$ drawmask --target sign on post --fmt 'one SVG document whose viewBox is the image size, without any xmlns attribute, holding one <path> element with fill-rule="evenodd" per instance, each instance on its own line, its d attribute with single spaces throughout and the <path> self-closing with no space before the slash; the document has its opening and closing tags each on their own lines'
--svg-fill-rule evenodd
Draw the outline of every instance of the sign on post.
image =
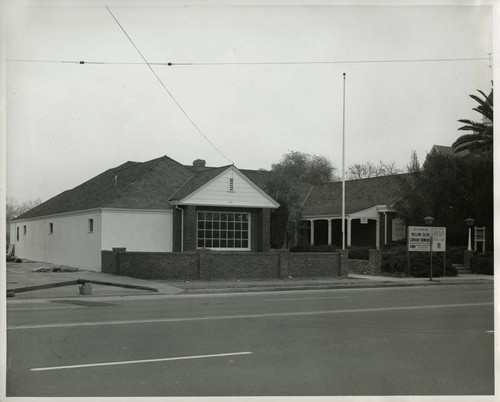
<svg viewBox="0 0 500 402">
<path fill-rule="evenodd" d="M 446 250 L 446 228 L 444 227 L 433 227 L 432 242 L 432 251 L 437 252 L 445 252 Z"/>
<path fill-rule="evenodd" d="M 425 252 L 430 252 L 430 240 L 432 231 L 432 227 L 408 226 L 408 251 Z"/>
<path fill-rule="evenodd" d="M 430 252 L 430 242 L 432 237 L 432 251 L 437 252 L 442 252 L 446 251 L 446 228 L 444 227 L 408 226 L 408 251 L 423 252 Z"/>
</svg>

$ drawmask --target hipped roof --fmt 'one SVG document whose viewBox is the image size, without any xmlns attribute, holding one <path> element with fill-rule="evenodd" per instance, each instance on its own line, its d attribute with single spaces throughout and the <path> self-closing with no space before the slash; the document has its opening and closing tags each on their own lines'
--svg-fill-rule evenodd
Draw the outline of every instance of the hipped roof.
<svg viewBox="0 0 500 402">
<path fill-rule="evenodd" d="M 412 176 L 411 174 L 400 174 L 398 175 L 383 176 L 371 178 L 354 180 L 349 180 L 345 182 L 345 213 L 349 214 L 365 210 L 378 205 L 383 205 L 392 206 L 400 200 L 406 187 L 405 185 Z M 342 182 L 336 182 L 320 185 L 314 185 L 304 204 L 302 212 L 303 216 L 333 216 L 342 214 Z"/>
<path fill-rule="evenodd" d="M 180 164 L 167 156 L 164 156 L 147 162 L 133 162 L 129 161 L 117 167 L 110 169 L 78 186 L 54 197 L 16 218 L 17 219 L 26 219 L 70 212 L 101 208 L 148 209 L 172 209 L 171 199 L 174 194 L 186 196 L 202 186 L 228 167 L 200 169 Z"/>
</svg>

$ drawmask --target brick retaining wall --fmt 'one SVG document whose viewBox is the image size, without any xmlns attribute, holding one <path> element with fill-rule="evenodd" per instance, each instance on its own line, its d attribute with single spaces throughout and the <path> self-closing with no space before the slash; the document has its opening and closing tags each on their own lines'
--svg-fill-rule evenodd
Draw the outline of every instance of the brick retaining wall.
<svg viewBox="0 0 500 402">
<path fill-rule="evenodd" d="M 262 279 L 285 278 L 289 276 L 298 278 L 331 277 L 341 277 L 340 253 L 300 253 L 278 252 L 203 252 L 181 253 L 126 252 L 102 251 L 102 272 L 118 275 L 122 275 L 144 279 L 183 280 L 244 279 Z"/>
<path fill-rule="evenodd" d="M 281 270 L 280 277 L 284 278 L 290 276 L 294 278 L 303 278 L 326 277 L 341 277 L 340 262 L 340 253 L 293 253 L 281 253 Z"/>
<path fill-rule="evenodd" d="M 348 259 L 348 268 L 349 272 L 360 274 L 381 275 L 381 267 L 382 255 L 381 250 L 371 249 L 369 251 L 369 260 L 358 260 Z"/>
</svg>

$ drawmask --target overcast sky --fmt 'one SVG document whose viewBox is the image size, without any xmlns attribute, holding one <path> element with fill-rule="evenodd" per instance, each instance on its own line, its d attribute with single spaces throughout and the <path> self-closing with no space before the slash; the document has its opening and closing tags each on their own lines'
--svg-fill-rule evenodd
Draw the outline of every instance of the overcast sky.
<svg viewBox="0 0 500 402">
<path fill-rule="evenodd" d="M 359 162 L 393 161 L 403 169 L 409 161 L 412 150 L 416 150 L 421 163 L 434 144 L 449 145 L 460 135 L 458 118 L 478 119 L 474 101 L 468 96 L 480 89 L 489 94 L 493 77 L 488 54 L 492 52 L 492 9 L 488 6 L 400 6 L 301 6 L 295 5 L 263 6 L 247 1 L 248 6 L 177 6 L 172 2 L 152 6 L 110 2 L 110 10 L 149 63 L 188 63 L 192 65 L 151 65 L 169 92 L 163 87 L 102 2 L 79 6 L 62 3 L 48 7 L 34 0 L 33 6 L 9 7 L 6 48 L 7 88 L 7 195 L 21 201 L 39 198 L 45 200 L 76 186 L 102 172 L 128 161 L 145 161 L 166 155 L 186 165 L 201 157 L 212 167 L 233 163 L 242 169 L 268 169 L 290 150 L 325 156 L 340 170 L 341 163 L 343 71 L 346 75 L 346 166 Z M 449 62 L 444 59 L 481 59 Z"/>
</svg>

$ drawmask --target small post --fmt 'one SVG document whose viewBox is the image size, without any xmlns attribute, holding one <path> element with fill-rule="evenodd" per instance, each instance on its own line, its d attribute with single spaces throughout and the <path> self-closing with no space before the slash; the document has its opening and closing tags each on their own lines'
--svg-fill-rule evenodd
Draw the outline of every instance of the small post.
<svg viewBox="0 0 500 402">
<path fill-rule="evenodd" d="M 92 283 L 90 282 L 85 282 L 83 283 L 82 283 L 79 289 L 80 295 L 92 295 Z"/>
<path fill-rule="evenodd" d="M 465 222 L 468 227 L 468 246 L 467 251 L 472 251 L 472 246 L 471 235 L 472 227 L 474 226 L 475 220 L 472 218 L 470 217 L 466 219 Z"/>
<path fill-rule="evenodd" d="M 433 281 L 433 254 L 432 250 L 433 240 L 433 232 L 434 230 L 432 226 L 435 219 L 431 216 L 427 216 L 424 220 L 426 224 L 427 225 L 431 227 L 431 231 L 429 247 L 430 251 L 430 281 Z"/>
</svg>

